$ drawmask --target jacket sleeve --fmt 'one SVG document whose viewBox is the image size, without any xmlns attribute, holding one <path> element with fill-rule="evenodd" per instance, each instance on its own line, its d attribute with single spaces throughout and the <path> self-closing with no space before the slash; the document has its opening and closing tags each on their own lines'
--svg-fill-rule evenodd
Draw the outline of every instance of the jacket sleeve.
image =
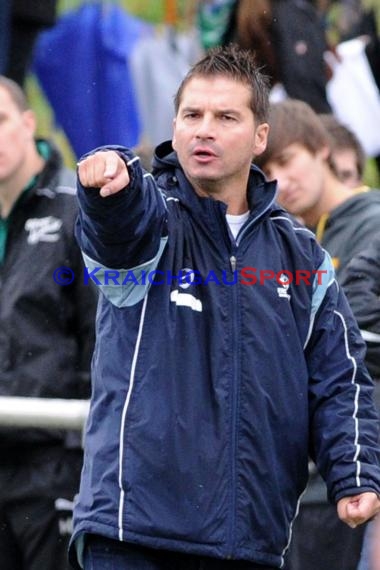
<svg viewBox="0 0 380 570">
<path fill-rule="evenodd" d="M 167 241 L 167 216 L 166 203 L 163 195 L 152 175 L 141 168 L 139 159 L 126 149 L 119 147 L 105 147 L 95 150 L 116 150 L 126 163 L 131 180 L 128 186 L 116 194 L 103 199 L 99 194 L 99 189 L 82 187 L 78 181 L 78 197 L 80 208 L 76 230 L 76 236 L 85 258 L 85 278 L 88 274 L 112 303 L 119 306 L 137 303 L 144 295 L 147 287 L 135 287 L 142 272 L 149 273 L 155 270 Z"/>
<path fill-rule="evenodd" d="M 371 243 L 366 249 L 354 257 L 346 268 L 343 274 L 341 283 L 360 328 L 362 336 L 367 344 L 366 363 L 370 372 L 375 379 L 380 379 L 380 238 Z"/>
<path fill-rule="evenodd" d="M 362 252 L 365 247 L 365 244 L 371 244 L 379 235 L 379 223 L 380 211 L 379 204 L 374 204 L 369 206 L 366 215 L 361 217 L 360 222 L 353 226 L 353 231 L 350 231 L 347 235 L 347 240 L 349 244 L 350 260 L 355 256 Z M 341 271 L 343 274 L 344 270 L 344 266 Z M 378 192 L 378 190 L 374 190 L 373 192 Z M 339 279 L 340 283 L 341 279 Z"/>
<path fill-rule="evenodd" d="M 380 467 L 379 420 L 373 398 L 373 382 L 364 364 L 365 346 L 355 319 L 343 292 L 330 272 L 328 283 L 315 290 L 315 296 L 318 301 L 312 321 L 311 333 L 305 350 L 309 372 L 310 453 L 326 483 L 330 500 L 336 501 L 343 497 L 367 491 L 380 492 Z"/>
</svg>

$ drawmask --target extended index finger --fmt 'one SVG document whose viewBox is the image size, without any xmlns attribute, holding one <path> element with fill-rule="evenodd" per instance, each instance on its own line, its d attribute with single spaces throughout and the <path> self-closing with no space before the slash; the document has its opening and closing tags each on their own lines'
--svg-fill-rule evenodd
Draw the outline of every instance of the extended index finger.
<svg viewBox="0 0 380 570">
<path fill-rule="evenodd" d="M 104 176 L 106 161 L 105 152 L 100 152 L 89 156 L 84 159 L 78 163 L 78 175 L 80 183 L 85 187 L 90 187 L 99 188 L 104 184 L 106 180 Z"/>
<path fill-rule="evenodd" d="M 105 154 L 105 161 L 104 170 L 103 174 L 105 178 L 112 179 L 116 177 L 120 171 L 125 168 L 125 164 L 116 152 L 110 152 Z"/>
</svg>

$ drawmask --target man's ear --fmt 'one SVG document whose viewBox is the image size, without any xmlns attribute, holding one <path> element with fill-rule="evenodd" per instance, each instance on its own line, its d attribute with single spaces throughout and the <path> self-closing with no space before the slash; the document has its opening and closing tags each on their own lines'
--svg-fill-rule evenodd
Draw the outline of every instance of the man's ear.
<svg viewBox="0 0 380 570">
<path fill-rule="evenodd" d="M 261 154 L 265 151 L 267 144 L 269 129 L 270 128 L 268 123 L 261 123 L 256 129 L 254 138 L 254 142 L 253 155 L 257 156 Z"/>
<path fill-rule="evenodd" d="M 321 156 L 322 159 L 327 161 L 329 159 L 331 152 L 329 146 L 325 145 L 320 149 L 316 152 Z"/>
<path fill-rule="evenodd" d="M 176 118 L 174 118 L 173 121 L 173 128 L 172 145 L 173 149 L 176 150 L 176 138 L 175 134 L 176 126 Z"/>
<path fill-rule="evenodd" d="M 25 127 L 29 133 L 31 139 L 34 139 L 35 134 L 37 126 L 37 121 L 35 113 L 32 110 L 28 109 L 30 110 L 23 111 L 23 118 L 22 116 L 23 123 Z"/>
</svg>

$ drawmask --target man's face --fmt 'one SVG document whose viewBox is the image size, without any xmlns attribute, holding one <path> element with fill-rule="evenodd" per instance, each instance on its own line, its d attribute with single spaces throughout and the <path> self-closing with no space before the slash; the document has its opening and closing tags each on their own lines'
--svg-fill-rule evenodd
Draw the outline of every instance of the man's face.
<svg viewBox="0 0 380 570">
<path fill-rule="evenodd" d="M 292 214 L 296 216 L 301 216 L 313 214 L 313 210 L 318 208 L 319 203 L 322 197 L 325 183 L 325 173 L 326 151 L 325 149 L 313 154 L 303 146 L 297 143 L 293 143 L 285 148 L 280 155 L 276 156 L 265 164 L 263 168 L 265 173 L 270 180 L 276 179 L 278 182 L 278 195 L 277 200 L 279 204 Z"/>
<path fill-rule="evenodd" d="M 19 169 L 24 163 L 27 150 L 34 135 L 35 122 L 33 113 L 30 111 L 21 112 L 17 107 L 6 90 L 0 86 L 0 183 L 9 180 Z"/>
<path fill-rule="evenodd" d="M 255 119 L 250 106 L 250 89 L 241 83 L 222 76 L 208 78 L 195 77 L 185 86 L 177 115 L 174 121 L 173 146 L 186 175 L 196 189 L 217 193 L 227 188 L 242 188 L 245 193 L 249 169 L 254 155 L 258 155 L 265 149 L 268 129 L 267 124 L 255 125 Z"/>
<path fill-rule="evenodd" d="M 337 150 L 333 152 L 331 159 L 339 179 L 342 182 L 347 186 L 351 188 L 356 188 L 363 183 L 359 175 L 355 151 L 347 147 L 347 149 Z"/>
</svg>

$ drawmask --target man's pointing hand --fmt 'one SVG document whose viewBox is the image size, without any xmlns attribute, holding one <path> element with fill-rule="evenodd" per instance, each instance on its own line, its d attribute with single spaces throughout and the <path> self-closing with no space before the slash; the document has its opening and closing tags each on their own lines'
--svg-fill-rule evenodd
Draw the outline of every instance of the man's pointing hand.
<svg viewBox="0 0 380 570">
<path fill-rule="evenodd" d="M 127 167 L 125 163 L 115 151 L 101 151 L 87 157 L 82 161 L 78 163 L 78 175 L 80 183 L 85 187 L 99 188 L 101 197 L 106 197 L 116 193 L 128 186 L 130 179 Z"/>
</svg>

